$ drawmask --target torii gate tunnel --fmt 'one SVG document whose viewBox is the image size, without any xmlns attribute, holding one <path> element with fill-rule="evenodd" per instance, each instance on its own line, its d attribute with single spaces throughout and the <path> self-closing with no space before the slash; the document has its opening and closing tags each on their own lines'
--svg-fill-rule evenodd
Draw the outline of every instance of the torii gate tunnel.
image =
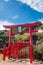
<svg viewBox="0 0 43 65">
<path fill-rule="evenodd" d="M 32 27 L 37 26 L 41 23 L 40 22 L 37 22 L 28 24 L 14 25 L 5 26 L 5 25 L 3 26 L 7 29 L 9 29 L 9 32 L 6 32 L 4 33 L 9 35 L 9 41 L 8 45 L 9 49 L 10 49 L 12 42 L 12 35 L 14 34 L 18 34 L 20 31 L 21 33 L 21 29 L 19 32 L 15 32 L 11 30 L 14 28 L 18 28 L 18 26 L 20 30 L 21 27 L 28 27 L 30 29 L 26 31 L 22 31 L 23 35 L 25 33 L 29 33 L 30 34 L 30 38 L 29 49 L 28 47 L 29 51 L 30 62 L 31 64 L 33 60 L 34 62 L 34 57 L 33 48 L 32 35 L 33 32 L 38 32 L 38 30 L 32 30 Z M 10 50 L 9 52 L 9 59 L 10 57 Z M 4 60 L 4 57 L 3 58 Z"/>
</svg>

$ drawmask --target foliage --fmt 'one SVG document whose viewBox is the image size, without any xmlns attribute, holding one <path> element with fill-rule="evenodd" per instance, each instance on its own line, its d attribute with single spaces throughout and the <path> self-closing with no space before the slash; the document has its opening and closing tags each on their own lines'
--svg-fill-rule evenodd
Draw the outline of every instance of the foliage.
<svg viewBox="0 0 43 65">
<path fill-rule="evenodd" d="M 42 56 L 41 52 L 40 54 L 37 50 L 34 51 L 35 59 L 41 60 Z"/>
<path fill-rule="evenodd" d="M 20 34 L 13 36 L 12 42 L 17 42 L 17 41 L 22 39 L 28 36 L 28 34 Z"/>
<path fill-rule="evenodd" d="M 0 34 L 0 48 L 4 47 L 2 46 L 8 43 L 8 36 L 3 33 L 6 31 L 1 31 Z"/>
<path fill-rule="evenodd" d="M 3 57 L 2 53 L 1 55 L 0 53 L 0 59 L 4 58 Z"/>
<path fill-rule="evenodd" d="M 38 35 L 38 40 L 41 40 L 43 43 L 43 33 L 39 34 Z"/>
</svg>

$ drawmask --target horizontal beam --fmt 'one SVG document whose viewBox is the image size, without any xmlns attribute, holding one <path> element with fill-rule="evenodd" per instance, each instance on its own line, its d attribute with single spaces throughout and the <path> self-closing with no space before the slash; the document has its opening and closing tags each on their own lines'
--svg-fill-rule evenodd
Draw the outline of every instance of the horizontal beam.
<svg viewBox="0 0 43 65">
<path fill-rule="evenodd" d="M 8 29 L 13 28 L 17 28 L 18 26 L 25 27 L 32 27 L 37 26 L 41 23 L 40 22 L 39 20 L 38 22 L 27 24 L 15 25 L 6 26 L 8 25 L 5 26 L 4 24 L 5 29 L 6 28 L 10 28 Z"/>
<path fill-rule="evenodd" d="M 29 30 L 24 31 L 21 33 L 25 34 L 23 33 L 29 33 Z M 19 32 L 12 32 L 12 35 L 17 34 L 19 34 Z M 38 32 L 38 30 L 32 30 L 32 32 Z M 9 35 L 9 32 L 8 32 L 3 33 Z"/>
<path fill-rule="evenodd" d="M 17 34 L 19 33 L 17 32 L 12 32 L 12 35 Z M 3 33 L 9 35 L 9 32 L 8 32 Z"/>
</svg>

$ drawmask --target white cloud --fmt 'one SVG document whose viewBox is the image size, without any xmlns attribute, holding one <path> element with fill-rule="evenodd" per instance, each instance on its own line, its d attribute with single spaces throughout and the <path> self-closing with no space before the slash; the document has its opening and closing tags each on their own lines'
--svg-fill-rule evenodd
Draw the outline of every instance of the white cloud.
<svg viewBox="0 0 43 65">
<path fill-rule="evenodd" d="M 18 15 L 14 16 L 11 18 L 15 19 L 18 18 Z"/>
<path fill-rule="evenodd" d="M 4 20 L 0 20 L 0 30 L 4 30 L 6 29 L 2 26 L 5 25 L 13 25 L 15 24 L 6 20 L 2 21 Z"/>
<path fill-rule="evenodd" d="M 16 0 L 19 1 L 30 6 L 30 7 L 39 12 L 43 12 L 43 0 Z"/>
<path fill-rule="evenodd" d="M 3 0 L 7 2 L 10 0 Z"/>
<path fill-rule="evenodd" d="M 39 22 L 40 20 L 43 25 L 43 18 L 38 20 Z"/>
</svg>

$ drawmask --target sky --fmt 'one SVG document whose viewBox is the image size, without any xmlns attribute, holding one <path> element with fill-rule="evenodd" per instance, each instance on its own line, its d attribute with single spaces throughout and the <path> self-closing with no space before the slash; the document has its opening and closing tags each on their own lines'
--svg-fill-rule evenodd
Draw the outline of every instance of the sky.
<svg viewBox="0 0 43 65">
<path fill-rule="evenodd" d="M 0 30 L 3 30 L 4 29 L 3 25 L 10 25 L 23 24 L 35 22 L 40 21 L 43 23 L 43 0 L 0 0 Z"/>
</svg>

